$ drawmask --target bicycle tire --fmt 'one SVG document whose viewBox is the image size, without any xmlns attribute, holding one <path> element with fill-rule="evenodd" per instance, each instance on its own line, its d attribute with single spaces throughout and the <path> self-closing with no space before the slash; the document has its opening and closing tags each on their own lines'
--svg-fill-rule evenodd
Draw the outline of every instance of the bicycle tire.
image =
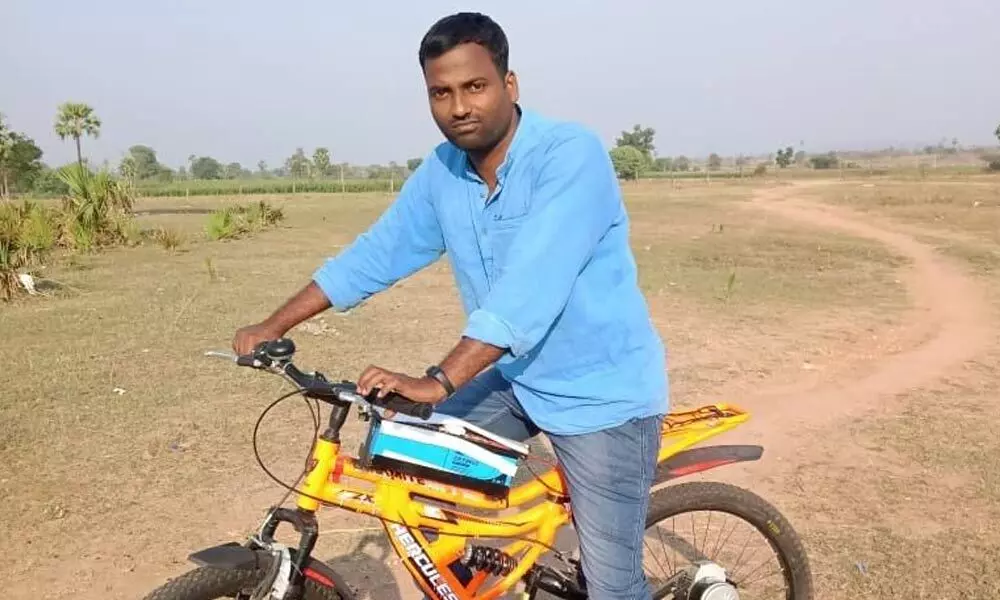
<svg viewBox="0 0 1000 600">
<path fill-rule="evenodd" d="M 268 563 L 254 569 L 226 569 L 204 566 L 190 570 L 170 580 L 146 596 L 142 600 L 214 600 L 220 598 L 234 598 L 238 592 L 251 589 L 266 575 Z M 354 594 L 345 590 L 340 589 L 336 583 L 330 587 L 306 578 L 304 600 L 354 600 Z"/>
<path fill-rule="evenodd" d="M 776 553 L 783 569 L 788 573 L 791 585 L 785 600 L 813 600 L 813 586 L 808 558 L 800 537 L 788 521 L 775 507 L 759 496 L 740 487 L 718 482 L 688 482 L 668 486 L 657 490 L 651 498 L 646 523 L 647 529 L 659 522 L 686 512 L 709 510 L 728 513 L 748 523 L 761 533 Z"/>
</svg>

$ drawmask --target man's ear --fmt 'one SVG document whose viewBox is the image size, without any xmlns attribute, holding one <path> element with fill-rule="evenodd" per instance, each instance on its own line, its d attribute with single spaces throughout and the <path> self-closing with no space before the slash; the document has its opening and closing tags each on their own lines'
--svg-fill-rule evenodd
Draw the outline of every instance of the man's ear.
<svg viewBox="0 0 1000 600">
<path fill-rule="evenodd" d="M 508 71 L 504 81 L 507 92 L 512 102 L 518 102 L 519 98 L 519 86 L 517 76 L 513 71 Z"/>
</svg>

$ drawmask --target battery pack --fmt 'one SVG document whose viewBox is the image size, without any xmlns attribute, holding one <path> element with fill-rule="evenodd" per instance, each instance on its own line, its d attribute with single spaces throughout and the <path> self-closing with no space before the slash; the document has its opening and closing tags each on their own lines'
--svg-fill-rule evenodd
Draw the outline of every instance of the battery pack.
<svg viewBox="0 0 1000 600">
<path fill-rule="evenodd" d="M 521 460 L 528 456 L 527 445 L 495 435 L 454 417 L 434 415 L 426 421 L 409 418 L 399 414 L 392 420 L 374 419 L 368 437 L 358 455 L 363 466 L 399 472 L 481 492 L 491 497 L 502 498 L 509 492 Z"/>
</svg>

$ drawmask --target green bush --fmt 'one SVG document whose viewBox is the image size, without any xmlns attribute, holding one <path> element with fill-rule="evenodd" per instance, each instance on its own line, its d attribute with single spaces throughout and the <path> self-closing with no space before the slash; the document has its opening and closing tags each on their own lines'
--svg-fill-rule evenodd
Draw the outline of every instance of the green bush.
<svg viewBox="0 0 1000 600">
<path fill-rule="evenodd" d="M 22 273 L 29 273 L 32 268 L 40 264 L 55 245 L 57 227 L 52 213 L 39 205 L 25 200 L 21 205 L 10 203 L 0 204 L 0 299 L 9 300 L 22 289 L 18 276 Z"/>
<path fill-rule="evenodd" d="M 248 205 L 237 204 L 217 210 L 210 215 L 206 227 L 206 233 L 211 240 L 233 239 L 274 226 L 284 219 L 283 211 L 263 201 L 259 201 Z"/>
<path fill-rule="evenodd" d="M 76 163 L 59 169 L 59 176 L 68 188 L 63 204 L 65 234 L 62 241 L 72 248 L 88 251 L 105 246 L 134 243 L 138 237 L 138 230 L 135 226 L 132 213 L 134 195 L 128 183 L 115 177 L 106 171 L 94 173 Z"/>
<path fill-rule="evenodd" d="M 1000 172 L 1000 154 L 985 154 L 980 157 L 984 162 L 986 170 L 993 172 Z"/>
</svg>

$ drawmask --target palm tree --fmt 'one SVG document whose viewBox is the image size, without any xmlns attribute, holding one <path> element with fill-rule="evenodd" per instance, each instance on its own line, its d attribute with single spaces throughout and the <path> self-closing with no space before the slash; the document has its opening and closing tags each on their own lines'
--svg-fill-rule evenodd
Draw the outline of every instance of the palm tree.
<svg viewBox="0 0 1000 600">
<path fill-rule="evenodd" d="M 59 106 L 55 127 L 55 132 L 63 140 L 70 136 L 75 140 L 78 159 L 78 163 L 82 169 L 82 156 L 80 144 L 80 138 L 86 134 L 97 139 L 101 123 L 100 119 L 93 113 L 93 108 L 84 103 L 66 102 Z"/>
<path fill-rule="evenodd" d="M 4 115 L 0 112 L 0 171 L 2 171 L 3 178 L 0 184 L 0 198 L 6 198 L 8 192 L 7 161 L 13 146 L 14 140 L 9 129 L 4 122 Z"/>
</svg>

